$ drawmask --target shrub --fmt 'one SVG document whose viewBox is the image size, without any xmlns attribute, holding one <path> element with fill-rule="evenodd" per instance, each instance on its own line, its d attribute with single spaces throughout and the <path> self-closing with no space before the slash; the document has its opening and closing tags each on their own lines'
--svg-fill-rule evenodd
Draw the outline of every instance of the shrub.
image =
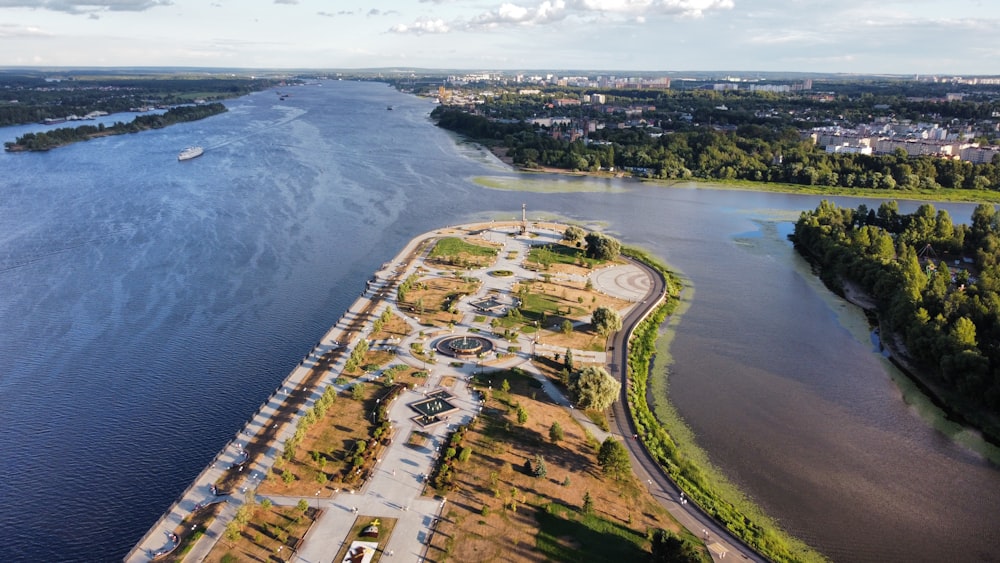
<svg viewBox="0 0 1000 563">
<path fill-rule="evenodd" d="M 563 440 L 564 436 L 563 430 L 561 426 L 558 422 L 552 422 L 554 423 L 550 426 L 549 433 L 550 440 L 554 443 Z"/>
</svg>

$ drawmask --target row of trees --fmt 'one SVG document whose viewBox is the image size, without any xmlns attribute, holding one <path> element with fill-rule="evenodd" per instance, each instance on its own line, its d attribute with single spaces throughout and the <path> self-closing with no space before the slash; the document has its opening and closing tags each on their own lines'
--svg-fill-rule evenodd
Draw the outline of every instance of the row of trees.
<svg viewBox="0 0 1000 563">
<path fill-rule="evenodd" d="M 901 215 L 895 202 L 884 203 L 875 211 L 863 205 L 856 209 L 840 208 L 825 200 L 813 211 L 803 213 L 796 225 L 794 237 L 798 249 L 819 264 L 824 281 L 835 286 L 845 279 L 856 283 L 878 300 L 883 327 L 901 340 L 908 352 L 937 383 L 947 389 L 953 407 L 976 420 L 976 409 L 995 415 L 1000 413 L 1000 215 L 992 205 L 979 205 L 974 211 L 969 225 L 954 225 L 947 212 L 925 203 L 913 214 Z"/>
<path fill-rule="evenodd" d="M 73 128 L 59 128 L 45 132 L 29 133 L 17 138 L 14 142 L 5 142 L 5 148 L 9 151 L 43 151 L 76 142 L 89 140 L 101 136 L 134 133 L 150 129 L 155 129 L 178 123 L 197 120 L 228 111 L 220 102 L 201 105 L 174 107 L 162 114 L 138 116 L 129 123 L 117 122 L 108 128 L 103 125 L 85 125 Z"/>
</svg>

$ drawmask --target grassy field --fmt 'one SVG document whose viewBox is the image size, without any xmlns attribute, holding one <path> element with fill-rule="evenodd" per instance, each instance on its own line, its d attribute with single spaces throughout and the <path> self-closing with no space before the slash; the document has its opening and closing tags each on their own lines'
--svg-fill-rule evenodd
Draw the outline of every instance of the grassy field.
<svg viewBox="0 0 1000 563">
<path fill-rule="evenodd" d="M 583 514 L 576 508 L 554 502 L 546 505 L 535 513 L 539 528 L 536 538 L 536 549 L 550 560 L 570 563 L 585 562 L 597 563 L 617 560 L 630 561 L 640 561 L 648 559 L 648 540 L 644 534 L 625 525 L 594 514 Z"/>
<path fill-rule="evenodd" d="M 428 558 L 435 561 L 605 561 L 622 558 L 623 562 L 648 558 L 649 543 L 646 534 L 649 529 L 664 528 L 683 534 L 682 529 L 632 475 L 620 481 L 604 476 L 596 462 L 596 441 L 564 409 L 551 403 L 536 380 L 518 371 L 488 372 L 477 379 L 485 391 L 487 383 L 493 385 L 482 414 L 466 433 L 461 446 L 472 448 L 469 460 L 456 462 L 451 489 L 437 491 L 448 499 L 445 512 L 429 547 Z M 533 463 L 538 455 L 544 459 L 547 470 L 543 477 L 525 470 L 525 461 Z M 548 432 L 555 421 L 563 428 L 563 439 L 553 443 Z M 590 515 L 582 513 L 583 498 L 588 492 L 594 502 Z M 529 416 L 522 425 L 517 422 L 516 410 L 520 406 Z M 511 390 L 501 391 L 505 379 Z"/>
<path fill-rule="evenodd" d="M 968 190 L 962 189 L 918 190 L 886 190 L 862 188 L 850 188 L 744 181 L 737 180 L 695 179 L 683 180 L 623 179 L 622 183 L 570 181 L 566 180 L 540 179 L 533 177 L 531 172 L 526 172 L 522 175 L 512 178 L 502 177 L 478 177 L 473 180 L 476 184 L 491 189 L 545 193 L 594 192 L 623 192 L 630 188 L 623 182 L 634 182 L 636 186 L 684 188 L 729 189 L 762 192 L 816 195 L 830 197 L 837 196 L 867 198 L 882 200 L 909 200 L 943 202 L 1000 203 L 1000 191 Z"/>
<path fill-rule="evenodd" d="M 1000 203 L 1000 192 L 994 191 L 955 189 L 925 190 L 887 190 L 867 188 L 849 188 L 758 182 L 735 180 L 706 180 L 693 179 L 689 180 L 642 180 L 644 184 L 671 187 L 722 189 L 728 189 L 763 192 L 816 195 L 832 197 L 837 196 L 878 199 L 883 201 L 894 200 L 909 200 L 943 202 Z"/>
<path fill-rule="evenodd" d="M 498 252 L 494 247 L 470 243 L 458 237 L 447 237 L 439 240 L 429 254 L 428 259 L 436 264 L 454 266 L 465 268 L 472 267 L 483 267 L 492 264 L 495 260 Z"/>
</svg>

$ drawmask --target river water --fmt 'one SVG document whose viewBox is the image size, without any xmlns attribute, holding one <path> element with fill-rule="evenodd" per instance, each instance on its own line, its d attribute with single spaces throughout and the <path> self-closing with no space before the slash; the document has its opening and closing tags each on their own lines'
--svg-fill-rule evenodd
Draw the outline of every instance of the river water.
<svg viewBox="0 0 1000 563">
<path fill-rule="evenodd" d="M 369 275 L 415 235 L 447 224 L 516 216 L 524 202 L 534 218 L 560 218 L 604 227 L 628 243 L 644 246 L 681 270 L 695 288 L 671 349 L 670 390 L 676 406 L 715 464 L 793 532 L 835 560 L 994 560 L 1000 514 L 1000 472 L 928 409 L 918 405 L 873 348 L 860 314 L 821 288 L 784 238 L 799 210 L 815 208 L 818 197 L 715 190 L 691 186 L 669 189 L 626 181 L 533 177 L 526 183 L 536 191 L 497 189 L 520 181 L 482 152 L 428 124 L 429 103 L 376 83 L 329 82 L 288 89 L 284 102 L 271 90 L 228 102 L 228 114 L 165 129 L 80 143 L 43 154 L 0 154 L 0 468 L 6 478 L 0 480 L 0 561 L 113 561 L 121 558 L 358 295 Z M 204 157 L 179 164 L 175 154 L 192 143 L 207 147 Z M 972 206 L 948 205 L 956 220 L 968 218 Z M 3 142 L 32 127 L 0 129 Z"/>
</svg>

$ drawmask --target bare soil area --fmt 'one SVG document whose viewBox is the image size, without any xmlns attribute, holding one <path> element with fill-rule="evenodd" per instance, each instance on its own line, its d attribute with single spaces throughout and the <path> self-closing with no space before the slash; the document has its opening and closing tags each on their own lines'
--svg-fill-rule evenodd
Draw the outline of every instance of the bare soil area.
<svg viewBox="0 0 1000 563">
<path fill-rule="evenodd" d="M 595 515 L 642 535 L 649 529 L 662 527 L 676 531 L 682 529 L 632 475 L 619 482 L 603 475 L 596 461 L 597 442 L 563 409 L 551 403 L 532 378 L 515 375 L 493 375 L 492 396 L 487 400 L 483 413 L 462 443 L 472 447 L 473 453 L 468 461 L 458 462 L 453 490 L 439 492 L 447 499 L 443 519 L 432 538 L 428 556 L 435 561 L 542 561 L 548 558 L 536 549 L 540 531 L 538 516 L 552 504 L 568 507 L 570 514 L 579 514 L 586 493 L 593 499 Z M 535 463 L 537 454 L 543 457 L 547 470 L 545 477 L 535 476 L 524 465 Z M 549 430 L 555 421 L 562 427 L 564 438 L 556 443 L 550 439 Z M 560 539 L 571 552 L 581 539 L 570 534 Z M 517 424 L 516 404 L 527 410 L 528 419 L 523 425 Z M 509 393 L 499 391 L 503 379 L 507 379 L 511 388 Z"/>
</svg>

